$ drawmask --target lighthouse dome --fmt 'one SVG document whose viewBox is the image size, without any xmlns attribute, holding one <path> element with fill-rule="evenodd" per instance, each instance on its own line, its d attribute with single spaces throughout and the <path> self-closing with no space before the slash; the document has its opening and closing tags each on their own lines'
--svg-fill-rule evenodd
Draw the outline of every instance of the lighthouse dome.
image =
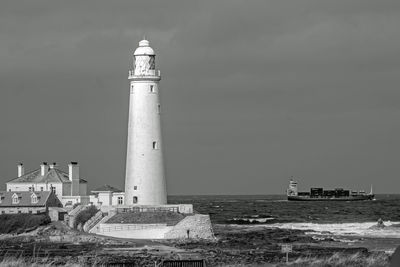
<svg viewBox="0 0 400 267">
<path fill-rule="evenodd" d="M 135 50 L 134 54 L 135 56 L 142 55 L 146 55 L 153 56 L 155 55 L 154 51 L 149 45 L 149 41 L 144 39 L 139 42 L 139 47 Z"/>
</svg>

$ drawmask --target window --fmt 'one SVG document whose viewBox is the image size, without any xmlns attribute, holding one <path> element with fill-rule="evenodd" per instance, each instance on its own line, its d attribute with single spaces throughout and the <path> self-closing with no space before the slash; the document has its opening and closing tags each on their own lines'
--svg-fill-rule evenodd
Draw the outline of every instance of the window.
<svg viewBox="0 0 400 267">
<path fill-rule="evenodd" d="M 32 187 L 29 187 L 28 190 L 31 191 L 32 191 Z"/>
<path fill-rule="evenodd" d="M 4 214 L 5 214 L 5 211 L 3 209 L 1 213 Z"/>
<path fill-rule="evenodd" d="M 122 205 L 123 203 L 123 197 L 121 196 L 120 195 L 117 199 L 118 205 Z"/>
<path fill-rule="evenodd" d="M 134 87 L 135 86 L 131 85 L 130 92 L 132 95 L 134 92 Z"/>
<path fill-rule="evenodd" d="M 137 186 L 134 186 L 134 190 L 137 190 Z"/>
<path fill-rule="evenodd" d="M 21 210 L 18 210 L 19 215 L 21 212 Z"/>
<path fill-rule="evenodd" d="M 138 198 L 139 197 L 135 196 L 133 198 L 133 202 L 135 205 L 138 201 Z"/>
<path fill-rule="evenodd" d="M 159 103 L 157 106 L 157 113 L 160 114 L 161 112 L 161 107 Z"/>
<path fill-rule="evenodd" d="M 153 142 L 153 149 L 158 149 L 158 142 L 154 141 Z"/>
<path fill-rule="evenodd" d="M 38 198 L 36 194 L 32 194 L 31 197 L 31 201 L 34 205 L 35 204 L 38 202 Z"/>
<path fill-rule="evenodd" d="M 155 93 L 155 90 L 153 85 L 150 85 L 150 93 Z"/>
<path fill-rule="evenodd" d="M 28 214 L 32 214 L 32 210 L 27 211 L 30 213 Z"/>
<path fill-rule="evenodd" d="M 19 198 L 17 194 L 14 194 L 12 197 L 12 204 L 18 204 L 19 202 Z"/>
<path fill-rule="evenodd" d="M 43 191 L 44 188 L 42 187 L 40 187 L 40 191 Z"/>
</svg>

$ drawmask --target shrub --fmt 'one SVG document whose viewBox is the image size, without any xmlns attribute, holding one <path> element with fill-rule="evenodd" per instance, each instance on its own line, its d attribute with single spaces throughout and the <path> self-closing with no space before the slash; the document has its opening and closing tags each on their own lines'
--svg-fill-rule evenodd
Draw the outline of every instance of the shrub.
<svg viewBox="0 0 400 267">
<path fill-rule="evenodd" d="M 82 224 L 82 226 L 92 217 L 99 211 L 94 205 L 92 205 L 77 214 L 74 225 L 74 229 L 75 228 L 80 224 Z"/>
<path fill-rule="evenodd" d="M 34 230 L 39 226 L 49 224 L 51 221 L 50 217 L 46 214 L 2 214 L 0 217 L 0 233 L 20 233 L 24 232 L 28 230 Z"/>
</svg>

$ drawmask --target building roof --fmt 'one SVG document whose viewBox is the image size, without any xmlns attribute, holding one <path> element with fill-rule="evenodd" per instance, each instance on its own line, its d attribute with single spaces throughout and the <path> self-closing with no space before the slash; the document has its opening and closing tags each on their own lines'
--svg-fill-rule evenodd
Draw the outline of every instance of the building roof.
<svg viewBox="0 0 400 267">
<path fill-rule="evenodd" d="M 0 191 L 0 207 L 44 207 L 51 194 L 51 191 L 37 191 L 33 192 L 29 191 Z M 13 204 L 12 199 L 15 194 L 18 198 L 18 202 L 17 204 Z M 36 195 L 37 199 L 37 203 L 32 203 L 32 195 Z"/>
<path fill-rule="evenodd" d="M 69 177 L 68 173 L 56 168 L 50 168 L 47 173 L 43 176 L 42 177 L 40 168 L 33 171 L 23 175 L 20 177 L 15 178 L 7 182 L 8 183 L 61 183 L 70 183 Z M 80 179 L 80 183 L 87 183 L 87 181 L 83 179 Z"/>
<path fill-rule="evenodd" d="M 92 192 L 121 192 L 123 191 L 119 189 L 106 184 L 102 186 L 100 186 L 100 187 L 96 189 L 91 191 Z"/>
</svg>

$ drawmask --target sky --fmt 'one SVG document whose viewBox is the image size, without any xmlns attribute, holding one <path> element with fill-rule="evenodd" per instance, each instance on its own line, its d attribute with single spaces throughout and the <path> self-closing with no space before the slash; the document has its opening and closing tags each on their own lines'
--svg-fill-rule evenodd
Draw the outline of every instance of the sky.
<svg viewBox="0 0 400 267">
<path fill-rule="evenodd" d="M 170 1 L 93 0 L 83 1 L 33 0 L 19 1 L 5 0 L 0 2 L 0 188 L 5 189 L 5 182 L 17 177 L 17 162 L 24 162 L 26 172 L 39 168 L 41 162 L 55 162 L 66 171 L 69 161 L 79 161 L 81 177 L 87 179 L 91 190 L 105 183 L 124 189 L 129 92 L 128 70 L 132 69 L 133 52 L 144 35 L 157 53 L 156 64 L 162 75 L 160 85 L 162 109 L 163 142 L 168 194 L 173 195 L 214 194 L 284 194 L 291 176 L 298 180 L 301 191 L 313 186 L 329 188 L 339 187 L 368 190 L 372 183 L 376 193 L 400 193 L 400 1 L 352 0 L 241 1 L 235 0 Z"/>
</svg>

